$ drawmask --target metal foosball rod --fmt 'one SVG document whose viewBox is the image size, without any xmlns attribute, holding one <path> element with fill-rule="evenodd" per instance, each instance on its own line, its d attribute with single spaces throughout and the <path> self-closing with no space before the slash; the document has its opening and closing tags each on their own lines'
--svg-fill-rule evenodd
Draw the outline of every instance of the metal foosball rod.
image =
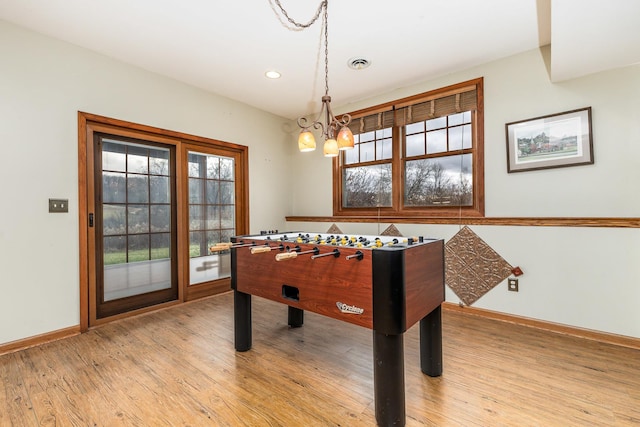
<svg viewBox="0 0 640 427">
<path fill-rule="evenodd" d="M 303 236 L 299 235 L 293 236 L 295 235 L 291 235 L 283 234 L 283 235 L 275 239 L 271 239 L 270 237 L 267 237 L 267 240 L 270 240 L 276 242 L 291 242 L 304 243 L 303 238 Z"/>
<path fill-rule="evenodd" d="M 312 261 L 313 260 L 319 258 L 330 256 L 332 256 L 336 258 L 340 256 L 340 252 L 338 249 L 334 249 L 333 251 L 321 254 L 318 254 L 311 256 Z"/>
<path fill-rule="evenodd" d="M 297 258 L 300 255 L 308 254 L 313 252 L 316 256 L 319 252 L 319 250 L 316 246 L 315 248 L 310 250 L 304 251 L 299 251 L 296 249 L 290 252 L 281 253 L 276 255 L 275 257 L 276 261 L 280 261 Z"/>
<path fill-rule="evenodd" d="M 363 259 L 364 255 L 365 254 L 361 251 L 359 250 L 354 253 L 354 254 L 346 256 L 345 259 L 348 260 L 354 259 L 361 260 Z"/>
</svg>

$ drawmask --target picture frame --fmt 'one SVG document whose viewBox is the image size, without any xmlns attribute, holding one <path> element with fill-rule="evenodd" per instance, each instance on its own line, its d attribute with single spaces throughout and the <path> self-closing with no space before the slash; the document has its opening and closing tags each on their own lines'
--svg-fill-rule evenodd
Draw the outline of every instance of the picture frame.
<svg viewBox="0 0 640 427">
<path fill-rule="evenodd" d="M 508 123 L 506 124 L 507 168 L 508 173 L 592 164 L 594 163 L 591 118 L 591 107 L 579 109 Z"/>
</svg>

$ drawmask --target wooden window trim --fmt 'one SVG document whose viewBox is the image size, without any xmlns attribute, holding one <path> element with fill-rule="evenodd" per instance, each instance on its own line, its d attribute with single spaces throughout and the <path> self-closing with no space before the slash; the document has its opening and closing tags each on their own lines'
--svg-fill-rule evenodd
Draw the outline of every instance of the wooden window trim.
<svg viewBox="0 0 640 427">
<path fill-rule="evenodd" d="M 457 217 L 420 217 L 362 216 L 287 216 L 285 221 L 294 222 L 350 223 L 383 223 L 412 224 L 445 225 L 511 226 L 540 227 L 570 227 L 593 228 L 640 228 L 640 217 L 485 217 L 465 218 L 461 219 Z"/>
<path fill-rule="evenodd" d="M 378 217 L 423 218 L 427 217 L 450 218 L 472 218 L 484 217 L 485 212 L 484 173 L 484 117 L 483 78 L 478 78 L 442 88 L 363 109 L 349 114 L 355 119 L 372 114 L 385 112 L 395 108 L 401 108 L 475 88 L 477 92 L 477 109 L 472 115 L 473 128 L 475 142 L 473 162 L 474 176 L 474 198 L 472 207 L 433 208 L 429 207 L 402 207 L 402 191 L 395 187 L 392 196 L 392 207 L 366 208 L 343 208 L 342 179 L 341 157 L 334 158 L 332 163 L 333 185 L 333 217 Z M 399 127 L 393 126 L 393 157 L 391 161 L 392 166 L 394 187 L 404 179 L 402 148 L 400 142 Z"/>
</svg>

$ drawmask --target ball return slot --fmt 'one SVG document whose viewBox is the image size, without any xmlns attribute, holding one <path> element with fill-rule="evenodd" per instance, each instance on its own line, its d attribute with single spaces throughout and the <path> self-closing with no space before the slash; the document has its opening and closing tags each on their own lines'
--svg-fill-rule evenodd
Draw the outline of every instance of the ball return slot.
<svg viewBox="0 0 640 427">
<path fill-rule="evenodd" d="M 298 302 L 299 300 L 299 288 L 284 284 L 282 286 L 282 297 L 286 299 Z"/>
</svg>

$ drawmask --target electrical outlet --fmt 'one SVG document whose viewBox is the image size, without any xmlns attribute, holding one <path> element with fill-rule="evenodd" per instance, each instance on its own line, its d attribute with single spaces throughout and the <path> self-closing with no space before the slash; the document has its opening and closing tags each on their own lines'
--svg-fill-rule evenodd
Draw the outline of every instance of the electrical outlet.
<svg viewBox="0 0 640 427">
<path fill-rule="evenodd" d="M 519 286 L 518 279 L 516 278 L 509 278 L 508 281 L 508 289 L 509 291 L 518 292 L 519 290 Z"/>
<path fill-rule="evenodd" d="M 49 199 L 49 212 L 52 213 L 67 213 L 68 211 L 68 199 Z"/>
</svg>

